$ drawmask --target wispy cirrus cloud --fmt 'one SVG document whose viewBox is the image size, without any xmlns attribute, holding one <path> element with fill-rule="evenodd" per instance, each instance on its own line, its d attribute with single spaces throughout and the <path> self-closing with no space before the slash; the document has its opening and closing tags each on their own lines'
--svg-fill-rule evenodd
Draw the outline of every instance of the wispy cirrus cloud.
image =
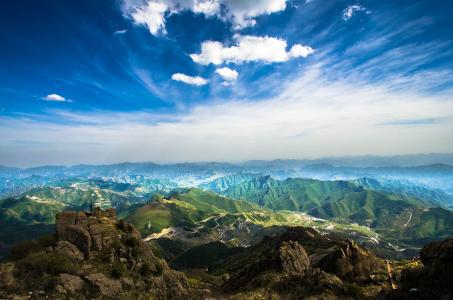
<svg viewBox="0 0 453 300">
<path fill-rule="evenodd" d="M 355 4 L 356 5 L 350 5 L 343 10 L 342 15 L 342 19 L 345 21 L 347 21 L 352 18 L 355 13 L 360 12 L 366 12 L 367 14 L 371 14 L 371 11 L 366 9 L 364 6 L 359 5 Z"/>
<path fill-rule="evenodd" d="M 0 163 L 5 163 L 13 155 L 25 164 L 55 163 L 110 162 L 130 160 L 168 162 L 180 161 L 233 160 L 310 157 L 367 154 L 371 153 L 385 155 L 403 153 L 430 152 L 449 152 L 453 147 L 453 141 L 449 138 L 453 133 L 453 103 L 448 93 L 426 94 L 415 91 L 398 91 L 388 86 L 388 82 L 371 84 L 364 81 L 346 79 L 330 80 L 323 76 L 324 64 L 314 64 L 309 68 L 292 75 L 292 80 L 281 83 L 281 92 L 274 97 L 255 101 L 246 99 L 212 102 L 208 104 L 197 104 L 190 109 L 161 116 L 153 112 L 143 113 L 133 112 L 120 114 L 102 111 L 89 113 L 63 112 L 58 110 L 59 118 L 70 120 L 70 124 L 55 124 L 52 119 L 42 120 L 35 118 L 1 118 Z M 37 141 L 37 145 L 26 150 L 15 144 L 17 140 Z M 68 143 L 57 143 L 63 139 Z M 40 146 L 44 141 L 46 146 Z"/>
</svg>

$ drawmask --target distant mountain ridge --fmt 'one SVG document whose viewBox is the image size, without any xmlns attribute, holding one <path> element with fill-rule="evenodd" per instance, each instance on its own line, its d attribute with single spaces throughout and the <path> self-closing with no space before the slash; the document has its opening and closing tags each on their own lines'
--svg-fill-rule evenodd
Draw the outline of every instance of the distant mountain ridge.
<svg viewBox="0 0 453 300">
<path fill-rule="evenodd" d="M 426 166 L 437 167 L 444 166 L 453 168 L 453 153 L 437 154 L 424 154 L 385 156 L 366 155 L 360 156 L 330 157 L 315 159 L 287 159 L 265 160 L 252 160 L 239 163 L 223 162 L 205 162 L 162 164 L 151 162 L 125 162 L 121 163 L 93 165 L 83 164 L 71 166 L 56 165 L 52 165 L 24 168 L 10 167 L 0 165 L 0 177 L 7 173 L 15 173 L 22 176 L 36 174 L 40 175 L 61 173 L 83 175 L 94 172 L 114 174 L 116 172 L 120 172 L 128 174 L 136 174 L 160 171 L 166 172 L 192 172 L 196 170 L 215 171 L 241 171 L 240 169 L 254 172 L 263 169 L 282 169 L 299 168 L 303 166 L 326 164 L 335 167 L 356 167 L 360 168 L 389 167 L 421 167 Z"/>
<path fill-rule="evenodd" d="M 234 199 L 245 200 L 275 210 L 302 211 L 319 218 L 328 219 L 340 222 L 354 222 L 371 227 L 386 236 L 397 241 L 413 245 L 421 245 L 428 239 L 447 237 L 453 234 L 453 211 L 439 207 L 433 207 L 432 203 L 424 201 L 414 196 L 385 191 L 377 191 L 365 188 L 356 181 L 322 181 L 310 179 L 290 178 L 283 180 L 276 180 L 269 176 L 258 176 L 248 181 L 239 180 L 237 184 L 230 184 L 226 190 L 213 189 L 218 193 Z M 213 183 L 205 185 L 205 187 L 216 187 Z M 234 176 L 230 176 L 229 182 L 233 182 Z M 224 179 L 216 179 L 217 183 Z"/>
</svg>

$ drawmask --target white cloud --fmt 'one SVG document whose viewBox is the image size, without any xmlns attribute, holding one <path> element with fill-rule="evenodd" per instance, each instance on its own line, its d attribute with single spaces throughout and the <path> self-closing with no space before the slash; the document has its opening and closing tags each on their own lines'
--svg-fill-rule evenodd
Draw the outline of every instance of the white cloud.
<svg viewBox="0 0 453 300">
<path fill-rule="evenodd" d="M 360 5 L 351 5 L 349 6 L 343 10 L 342 15 L 343 20 L 346 21 L 347 21 L 352 18 L 355 13 L 359 11 L 366 11 L 367 15 L 368 14 L 372 12 L 368 10 L 364 7 Z"/>
<path fill-rule="evenodd" d="M 114 32 L 114 35 L 119 35 L 124 34 L 128 31 L 125 29 L 121 29 L 123 30 L 118 30 Z"/>
<path fill-rule="evenodd" d="M 194 13 L 199 14 L 201 13 L 209 17 L 209 16 L 213 16 L 219 13 L 221 8 L 220 3 L 216 0 L 195 0 L 193 4 L 192 9 Z"/>
<path fill-rule="evenodd" d="M 64 102 L 67 100 L 64 97 L 57 94 L 50 94 L 42 98 L 43 100 L 48 101 L 60 102 Z"/>
<path fill-rule="evenodd" d="M 240 1 L 236 0 L 224 0 L 224 4 L 227 10 L 227 18 L 230 19 L 233 24 L 234 28 L 241 29 L 246 27 L 253 26 L 256 24 L 255 18 L 261 15 L 265 15 L 274 13 L 282 11 L 286 9 L 286 0 L 263 0 L 259 1 L 253 0 L 244 0 Z"/>
<path fill-rule="evenodd" d="M 186 75 L 181 73 L 176 73 L 172 75 L 172 80 L 183 82 L 187 84 L 199 86 L 205 85 L 209 82 L 207 80 L 199 76 L 194 76 L 196 77 Z"/>
<path fill-rule="evenodd" d="M 114 113 L 110 112 L 85 112 L 64 114 L 57 112 L 48 116 L 46 121 L 30 118 L 0 117 L 0 164 L 101 163 L 128 161 L 155 161 L 159 162 L 295 158 L 371 154 L 385 155 L 438 152 L 450 152 L 453 147 L 453 101 L 450 90 L 442 94 L 417 92 L 415 88 L 395 91 L 385 83 L 368 83 L 350 78 L 331 81 L 322 76 L 323 65 L 294 74 L 289 82 L 266 81 L 261 84 L 273 85 L 282 91 L 275 96 L 257 101 L 245 99 L 200 104 L 190 109 L 164 116 L 147 112 Z M 423 85 L 427 76 L 413 80 L 415 85 Z M 71 121 L 68 125 L 52 122 L 61 119 Z M 20 141 L 24 141 L 34 146 L 25 148 Z"/>
<path fill-rule="evenodd" d="M 215 72 L 225 80 L 224 85 L 225 85 L 233 81 L 236 81 L 238 76 L 239 75 L 237 71 L 226 67 L 222 67 L 224 68 L 217 68 Z"/>
<path fill-rule="evenodd" d="M 140 25 L 144 25 L 147 27 L 151 34 L 156 35 L 161 33 L 164 34 L 166 33 L 165 24 L 165 13 L 169 8 L 167 4 L 163 1 L 149 1 L 145 6 L 141 7 L 135 8 L 135 12 L 132 13 L 131 16 L 135 22 Z"/>
<path fill-rule="evenodd" d="M 211 64 L 219 65 L 225 62 L 228 62 L 240 64 L 246 62 L 258 61 L 267 63 L 284 62 L 292 58 L 303 57 L 307 57 L 315 52 L 311 47 L 297 44 L 292 47 L 289 52 L 286 50 L 287 44 L 286 40 L 264 36 L 266 37 L 234 35 L 235 45 L 230 47 L 226 47 L 219 42 L 215 41 L 206 41 L 202 43 L 201 49 L 201 53 L 197 54 L 190 54 L 191 59 L 200 64 L 206 65 Z"/>
<path fill-rule="evenodd" d="M 234 29 L 240 29 L 257 24 L 255 18 L 259 16 L 279 12 L 285 10 L 287 0 L 262 0 L 258 1 L 254 0 L 149 0 L 145 1 L 131 0 L 123 0 L 123 14 L 133 19 L 136 24 L 143 25 L 147 27 L 151 34 L 156 35 L 166 33 L 165 20 L 167 15 L 174 14 L 178 14 L 184 11 L 191 11 L 196 14 L 203 14 L 207 17 L 216 17 L 220 19 L 232 23 Z"/>
</svg>

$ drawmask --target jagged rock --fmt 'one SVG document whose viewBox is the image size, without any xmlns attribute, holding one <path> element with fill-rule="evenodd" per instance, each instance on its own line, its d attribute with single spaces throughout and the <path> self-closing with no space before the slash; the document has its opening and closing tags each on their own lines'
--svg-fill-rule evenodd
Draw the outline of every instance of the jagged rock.
<svg viewBox="0 0 453 300">
<path fill-rule="evenodd" d="M 115 297 L 122 289 L 122 285 L 120 281 L 118 280 L 113 280 L 108 278 L 102 273 L 94 273 L 96 274 L 91 274 L 85 277 L 90 284 L 99 292 L 104 296 L 109 297 Z"/>
<path fill-rule="evenodd" d="M 343 279 L 351 280 L 360 279 L 367 279 L 373 273 L 380 269 L 384 269 L 383 262 L 363 248 L 357 245 L 354 241 L 346 240 L 346 241 L 335 246 L 317 263 L 317 266 L 326 272 L 335 274 Z"/>
<path fill-rule="evenodd" d="M 13 285 L 14 281 L 14 275 L 13 277 L 14 269 L 14 264 L 10 263 L 6 263 L 4 264 L 0 264 L 0 290 L 3 288 Z"/>
<path fill-rule="evenodd" d="M 64 240 L 66 228 L 71 225 L 75 225 L 77 217 L 77 212 L 73 211 L 64 211 L 66 212 L 57 213 L 56 218 L 56 223 L 57 235 L 59 240 Z"/>
<path fill-rule="evenodd" d="M 64 290 L 68 292 L 73 293 L 79 292 L 83 290 L 85 286 L 85 283 L 80 277 L 68 274 L 63 273 L 59 275 L 59 281 Z"/>
<path fill-rule="evenodd" d="M 453 237 L 440 241 L 432 242 L 428 244 L 423 247 L 420 253 L 420 258 L 424 265 L 429 265 L 437 261 L 442 264 L 453 265 Z"/>
<path fill-rule="evenodd" d="M 178 299 L 191 298 L 193 294 L 186 276 L 182 273 L 172 271 L 163 259 L 155 257 L 148 245 L 140 239 L 140 235 L 133 225 L 123 222 L 120 227 L 114 210 L 104 211 L 98 209 L 93 213 L 64 212 L 57 215 L 58 240 L 56 245 L 46 248 L 51 256 L 56 258 L 55 263 L 62 263 L 62 269 L 55 268 L 59 274 L 55 281 L 54 274 L 43 271 L 39 263 L 28 267 L 20 272 L 9 272 L 17 277 L 7 292 L 13 295 L 3 293 L 2 289 L 6 286 L 3 279 L 4 275 L 0 273 L 0 299 L 5 295 L 9 299 L 22 294 L 24 286 L 33 290 L 33 298 L 37 287 L 41 289 L 52 287 L 48 296 L 52 299 L 102 299 L 109 298 L 132 299 L 138 298 L 149 299 Z M 107 277 L 119 270 L 120 281 Z M 126 268 L 120 270 L 115 268 L 115 263 L 119 263 Z M 43 274 L 42 278 L 36 278 L 36 274 Z M 13 265 L 18 266 L 16 261 Z"/>
<path fill-rule="evenodd" d="M 97 218 L 93 216 L 89 216 L 87 219 L 87 226 L 90 227 L 96 224 L 99 224 L 99 222 Z"/>
<path fill-rule="evenodd" d="M 77 214 L 75 224 L 77 225 L 81 225 L 85 227 L 87 226 L 87 217 L 85 213 L 81 212 L 77 212 Z"/>
<path fill-rule="evenodd" d="M 132 278 L 124 277 L 120 279 L 123 287 L 132 288 L 136 287 L 135 286 L 134 281 Z"/>
<path fill-rule="evenodd" d="M 55 247 L 54 251 L 59 254 L 62 254 L 67 256 L 73 260 L 83 260 L 84 258 L 84 254 L 75 245 L 70 243 L 67 241 L 58 241 Z"/>
<path fill-rule="evenodd" d="M 113 208 L 108 208 L 107 210 L 103 211 L 103 215 L 106 217 L 111 218 L 116 218 L 116 210 Z"/>
<path fill-rule="evenodd" d="M 65 240 L 77 246 L 79 250 L 83 252 L 84 254 L 85 259 L 88 259 L 90 255 L 91 241 L 91 237 L 88 231 L 81 225 L 71 225 L 67 227 L 66 227 L 64 236 L 64 240 Z"/>
<path fill-rule="evenodd" d="M 96 224 L 89 226 L 89 231 L 91 235 L 96 235 L 101 234 L 105 231 L 105 227 L 102 226 L 97 224 Z"/>
<path fill-rule="evenodd" d="M 94 235 L 96 236 L 92 236 L 92 242 L 94 250 L 98 251 L 102 250 L 102 235 Z"/>
<path fill-rule="evenodd" d="M 303 274 L 307 270 L 308 270 L 310 266 L 310 262 L 308 258 L 307 254 L 304 248 L 297 242 L 291 241 L 287 242 L 283 242 L 279 250 L 282 268 L 285 273 L 291 274 L 298 273 Z"/>
<path fill-rule="evenodd" d="M 191 293 L 190 292 L 190 286 L 186 276 L 182 273 L 173 271 L 163 273 L 163 279 L 165 282 L 167 294 L 167 297 L 171 299 L 180 299 L 189 298 Z"/>
</svg>

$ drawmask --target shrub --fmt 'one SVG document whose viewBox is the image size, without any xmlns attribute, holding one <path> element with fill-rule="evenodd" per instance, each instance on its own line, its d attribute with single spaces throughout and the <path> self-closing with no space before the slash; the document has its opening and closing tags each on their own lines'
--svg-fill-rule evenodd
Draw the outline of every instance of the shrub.
<svg viewBox="0 0 453 300">
<path fill-rule="evenodd" d="M 137 247 L 139 244 L 139 242 L 137 238 L 132 236 L 130 236 L 126 238 L 124 243 L 125 243 L 126 246 L 131 247 Z"/>
<path fill-rule="evenodd" d="M 117 223 L 117 225 L 116 223 L 118 229 L 125 231 L 127 230 L 127 224 L 125 220 L 126 219 L 120 219 Z"/>
<path fill-rule="evenodd" d="M 164 270 L 164 266 L 163 261 L 159 260 L 157 260 L 155 266 L 156 266 L 156 270 L 155 275 L 157 276 L 162 275 L 162 274 Z"/>
<path fill-rule="evenodd" d="M 118 279 L 122 277 L 126 274 L 127 270 L 125 265 L 119 262 L 114 262 L 112 265 L 112 267 L 110 273 L 113 278 Z"/>
<path fill-rule="evenodd" d="M 151 271 L 149 263 L 145 263 L 147 262 L 143 263 L 140 269 L 140 272 L 141 276 L 145 277 L 149 277 L 151 275 Z"/>
<path fill-rule="evenodd" d="M 54 247 L 56 244 L 57 240 L 55 235 L 43 235 L 45 236 L 41 236 L 38 240 L 39 245 L 44 249 L 48 247 Z"/>
<path fill-rule="evenodd" d="M 38 251 L 41 249 L 40 245 L 35 241 L 31 240 L 26 240 L 28 241 L 23 241 L 11 247 L 10 252 L 10 259 L 15 260 L 23 259 L 23 258 L 27 257 L 30 253 Z"/>
<path fill-rule="evenodd" d="M 30 254 L 26 257 L 18 261 L 16 265 L 18 272 L 21 275 L 28 273 L 32 273 L 39 276 L 44 274 L 57 275 L 61 273 L 75 273 L 75 268 L 69 258 L 65 256 L 57 254 L 50 254 L 43 252 L 38 252 Z"/>
<path fill-rule="evenodd" d="M 365 297 L 360 287 L 354 284 L 350 283 L 345 283 L 343 287 L 344 289 L 345 294 L 352 297 L 354 299 L 364 299 Z"/>
<path fill-rule="evenodd" d="M 20 242 L 10 248 L 10 254 L 9 258 L 12 260 L 19 260 L 27 257 L 30 253 L 37 252 L 44 250 L 48 247 L 53 247 L 56 243 L 56 237 L 52 235 L 45 235 L 38 238 L 38 240 L 27 240 Z"/>
</svg>

